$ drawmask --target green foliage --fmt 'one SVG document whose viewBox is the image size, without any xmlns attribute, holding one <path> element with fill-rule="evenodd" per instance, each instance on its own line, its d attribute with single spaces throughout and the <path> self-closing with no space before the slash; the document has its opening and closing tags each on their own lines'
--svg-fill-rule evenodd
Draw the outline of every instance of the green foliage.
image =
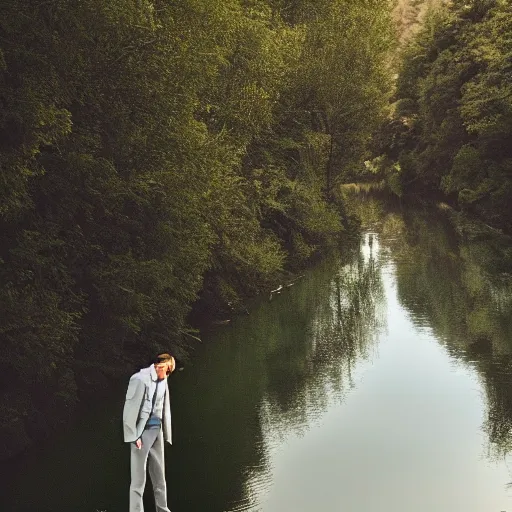
<svg viewBox="0 0 512 512">
<path fill-rule="evenodd" d="M 242 307 L 246 298 L 273 285 L 284 272 L 302 267 L 325 248 L 337 242 L 348 221 L 333 193 L 336 175 L 362 162 L 372 125 L 383 115 L 391 70 L 382 65 L 392 44 L 389 1 L 377 0 L 360 4 L 347 0 L 314 2 L 213 0 L 162 2 L 119 0 L 49 1 L 5 0 L 0 25 L 0 303 L 2 352 L 0 370 L 9 384 L 0 399 L 0 410 L 25 425 L 29 413 L 38 417 L 33 432 L 50 430 L 59 418 L 53 397 L 59 397 L 58 405 L 68 412 L 96 381 L 123 369 L 123 363 L 165 348 L 183 353 L 189 340 L 187 322 L 191 309 L 225 311 Z M 13 388 L 23 396 L 15 413 L 8 407 Z"/>
<path fill-rule="evenodd" d="M 404 184 L 407 191 L 427 190 L 432 191 L 441 190 L 451 196 L 460 205 L 508 230 L 512 230 L 512 211 L 506 201 L 511 187 L 511 176 L 508 170 L 512 155 L 509 142 L 512 134 L 512 95 L 510 59 L 512 44 L 510 39 L 512 12 L 509 3 L 495 0 L 456 2 L 432 12 L 423 28 L 409 47 L 405 49 L 398 79 L 397 99 L 399 105 L 395 111 L 394 133 L 402 134 L 400 155 L 392 155 L 400 161 L 404 174 Z M 411 166 L 402 165 L 403 160 L 415 160 Z M 405 127 L 415 126 L 413 130 L 396 127 L 401 124 Z M 389 142 L 385 152 L 392 153 Z"/>
<path fill-rule="evenodd" d="M 472 188 L 480 182 L 484 173 L 484 164 L 480 157 L 480 153 L 473 146 L 465 145 L 458 152 L 454 159 L 450 175 L 445 176 L 442 183 L 444 191 L 448 193 L 468 188 Z"/>
<path fill-rule="evenodd" d="M 391 68 L 385 65 L 394 43 L 389 1 L 380 1 L 357 3 L 340 0 L 315 4 L 316 15 L 307 26 L 302 65 L 300 71 L 302 78 L 300 85 L 300 103 L 307 106 L 313 117 L 315 130 L 326 133 L 332 138 L 325 185 L 328 194 L 332 192 L 337 182 L 351 177 L 356 169 L 362 167 L 371 133 L 383 118 L 391 84 Z"/>
</svg>

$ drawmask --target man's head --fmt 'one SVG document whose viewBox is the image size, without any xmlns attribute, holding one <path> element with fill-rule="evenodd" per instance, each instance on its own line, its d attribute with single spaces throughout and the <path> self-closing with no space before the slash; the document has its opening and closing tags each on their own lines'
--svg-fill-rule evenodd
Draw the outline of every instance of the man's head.
<svg viewBox="0 0 512 512">
<path fill-rule="evenodd" d="M 174 371 L 176 365 L 174 357 L 167 353 L 158 355 L 155 359 L 154 364 L 155 371 L 156 369 L 157 376 L 159 380 L 166 378 L 168 375 Z"/>
</svg>

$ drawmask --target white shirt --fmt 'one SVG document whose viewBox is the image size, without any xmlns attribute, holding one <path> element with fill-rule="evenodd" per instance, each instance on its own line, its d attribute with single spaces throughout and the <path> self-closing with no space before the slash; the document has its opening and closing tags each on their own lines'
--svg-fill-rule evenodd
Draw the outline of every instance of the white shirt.
<svg viewBox="0 0 512 512">
<path fill-rule="evenodd" d="M 155 387 L 157 393 L 153 410 L 153 415 L 162 418 L 163 414 L 164 401 L 166 390 L 165 379 L 158 381 L 157 375 L 155 370 L 154 365 L 151 365 L 151 375 L 150 396 L 152 401 L 155 391 Z"/>
</svg>

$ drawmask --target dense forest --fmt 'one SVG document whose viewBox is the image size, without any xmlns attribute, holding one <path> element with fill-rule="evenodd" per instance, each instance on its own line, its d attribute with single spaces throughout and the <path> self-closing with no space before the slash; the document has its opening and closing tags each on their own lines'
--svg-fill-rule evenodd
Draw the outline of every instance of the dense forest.
<svg viewBox="0 0 512 512">
<path fill-rule="evenodd" d="M 454 206 L 481 217 L 493 226 L 512 233 L 512 88 L 512 4 L 503 0 L 454 0 L 435 3 L 425 16 L 421 28 L 403 49 L 399 63 L 397 86 L 393 106 L 394 112 L 375 141 L 377 158 L 368 163 L 369 171 L 385 177 L 392 190 L 399 195 L 442 193 Z"/>
<path fill-rule="evenodd" d="M 80 402 L 102 389 L 117 372 L 125 374 L 134 362 L 165 348 L 182 357 L 195 335 L 191 317 L 216 316 L 241 309 L 244 300 L 295 272 L 353 228 L 355 221 L 346 213 L 336 186 L 353 175 L 369 157 L 371 136 L 387 119 L 392 83 L 391 53 L 395 44 L 391 0 L 363 0 L 3 0 L 0 19 L 0 346 L 0 423 L 2 458 L 11 457 L 63 422 Z"/>
</svg>

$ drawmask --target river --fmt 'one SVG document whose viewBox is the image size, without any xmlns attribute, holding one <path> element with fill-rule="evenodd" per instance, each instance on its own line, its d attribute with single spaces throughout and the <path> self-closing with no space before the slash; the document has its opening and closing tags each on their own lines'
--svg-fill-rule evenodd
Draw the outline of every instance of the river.
<svg viewBox="0 0 512 512">
<path fill-rule="evenodd" d="M 361 242 L 328 257 L 280 293 L 258 299 L 249 314 L 204 333 L 189 366 L 171 376 L 174 435 L 174 445 L 167 450 L 167 478 L 172 512 L 339 512 L 512 512 L 512 279 L 510 275 L 511 243 L 483 226 L 456 218 L 445 208 L 408 209 L 390 205 L 375 196 L 349 200 L 364 220 Z M 128 510 L 129 462 L 126 448 L 121 441 L 120 417 L 125 384 L 112 392 L 112 400 L 76 423 L 67 432 L 12 464 L 12 474 L 2 492 L 2 512 L 119 512 Z M 146 510 L 153 510 L 148 492 Z"/>
</svg>

